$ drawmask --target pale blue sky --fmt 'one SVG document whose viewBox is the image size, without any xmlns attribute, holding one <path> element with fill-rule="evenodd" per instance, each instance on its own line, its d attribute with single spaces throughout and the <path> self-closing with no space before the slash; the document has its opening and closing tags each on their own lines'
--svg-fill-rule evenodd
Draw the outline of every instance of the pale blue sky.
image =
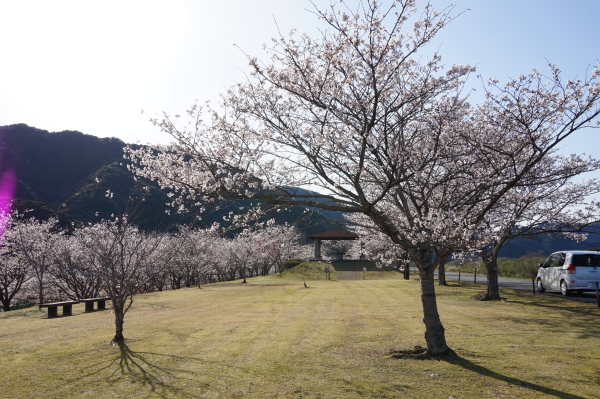
<svg viewBox="0 0 600 399">
<path fill-rule="evenodd" d="M 277 34 L 274 17 L 284 33 L 295 27 L 300 32 L 315 33 L 317 21 L 306 9 L 313 9 L 307 0 L 135 1 L 107 1 L 100 2 L 62 1 L 0 0 L 0 125 L 23 123 L 50 131 L 75 130 L 103 137 L 114 136 L 129 142 L 166 143 L 170 138 L 160 134 L 141 113 L 142 109 L 152 115 L 163 111 L 182 114 L 196 100 L 218 100 L 218 94 L 231 84 L 244 78 L 248 63 L 234 43 L 248 53 L 265 59 L 261 46 Z M 599 32 L 600 0 L 457 0 L 456 13 L 470 8 L 439 34 L 432 47 L 439 48 L 446 66 L 457 63 L 477 65 L 482 77 L 496 77 L 502 81 L 535 68 L 545 71 L 546 59 L 559 65 L 566 79 L 584 75 L 588 67 L 597 63 L 600 58 Z M 582 134 L 567 143 L 566 151 L 589 152 L 600 146 L 599 131 L 593 130 Z M 452 3 L 444 0 L 432 0 L 437 9 Z M 319 7 L 329 6 L 329 0 L 314 0 Z"/>
</svg>

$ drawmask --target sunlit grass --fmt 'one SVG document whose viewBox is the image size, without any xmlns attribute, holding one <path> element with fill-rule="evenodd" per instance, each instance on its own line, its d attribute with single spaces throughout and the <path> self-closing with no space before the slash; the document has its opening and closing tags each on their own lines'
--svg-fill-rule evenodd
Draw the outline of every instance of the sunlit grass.
<svg viewBox="0 0 600 399">
<path fill-rule="evenodd" d="M 449 344 L 460 357 L 447 360 L 409 360 L 391 358 L 390 352 L 424 344 L 418 281 L 397 279 L 341 281 L 310 281 L 308 289 L 298 280 L 269 276 L 249 279 L 247 284 L 232 282 L 138 296 L 125 322 L 126 347 L 107 345 L 114 333 L 112 314 L 108 311 L 85 314 L 82 305 L 74 305 L 73 316 L 47 319 L 45 312 L 32 308 L 0 314 L 0 357 L 2 365 L 0 397 L 21 398 L 127 398 L 150 397 L 249 398 L 499 398 L 591 398 L 600 396 L 600 308 L 549 296 L 538 296 L 505 290 L 501 293 L 509 302 L 480 302 L 469 300 L 482 288 L 469 285 L 438 287 L 438 302 Z"/>
</svg>

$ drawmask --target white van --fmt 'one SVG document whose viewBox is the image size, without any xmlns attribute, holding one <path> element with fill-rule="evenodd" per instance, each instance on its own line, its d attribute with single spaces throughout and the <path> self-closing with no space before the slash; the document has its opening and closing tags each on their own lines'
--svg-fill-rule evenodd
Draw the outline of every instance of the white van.
<svg viewBox="0 0 600 399">
<path fill-rule="evenodd" d="M 548 290 L 559 291 L 566 296 L 574 291 L 580 294 L 586 291 L 595 291 L 596 287 L 596 282 L 600 282 L 600 252 L 594 251 L 562 251 L 551 254 L 545 262 L 541 264 L 536 277 L 537 291 L 542 292 Z"/>
</svg>

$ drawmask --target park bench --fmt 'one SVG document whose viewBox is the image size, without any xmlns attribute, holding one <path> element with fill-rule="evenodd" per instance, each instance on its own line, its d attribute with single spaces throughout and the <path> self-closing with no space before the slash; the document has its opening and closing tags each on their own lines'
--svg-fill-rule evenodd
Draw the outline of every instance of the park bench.
<svg viewBox="0 0 600 399">
<path fill-rule="evenodd" d="M 94 309 L 94 303 L 97 302 L 97 310 L 105 310 L 106 308 L 106 300 L 110 300 L 110 298 L 106 297 L 103 298 L 88 298 L 78 300 L 85 303 L 85 312 L 92 312 Z"/>
<path fill-rule="evenodd" d="M 78 301 L 67 301 L 63 302 L 57 302 L 53 303 L 39 304 L 39 308 L 48 307 L 48 318 L 58 317 L 57 309 L 59 305 L 63 307 L 63 316 L 68 316 L 72 315 L 72 305 L 80 302 Z"/>
<path fill-rule="evenodd" d="M 40 309 L 45 307 L 48 308 L 48 318 L 58 317 L 58 307 L 61 306 L 63 307 L 63 316 L 68 316 L 72 315 L 72 305 L 77 304 L 81 302 L 85 303 L 85 312 L 90 312 L 94 311 L 94 303 L 97 302 L 97 310 L 106 310 L 106 300 L 111 300 L 107 296 L 102 298 L 87 298 L 81 299 L 77 301 L 71 301 L 59 302 L 51 303 L 39 304 Z"/>
</svg>

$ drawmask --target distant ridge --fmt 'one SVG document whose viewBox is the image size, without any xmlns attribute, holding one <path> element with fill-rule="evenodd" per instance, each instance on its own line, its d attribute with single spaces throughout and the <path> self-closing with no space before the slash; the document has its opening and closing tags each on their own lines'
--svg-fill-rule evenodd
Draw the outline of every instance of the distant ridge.
<svg viewBox="0 0 600 399">
<path fill-rule="evenodd" d="M 160 189 L 157 184 L 141 178 L 135 179 L 126 167 L 128 161 L 123 158 L 123 149 L 127 144 L 116 138 L 100 138 L 75 131 L 50 132 L 21 124 L 0 127 L 0 171 L 13 169 L 17 176 L 16 206 L 21 210 L 30 209 L 39 217 L 60 216 L 64 223 L 73 221 L 86 222 L 95 221 L 124 211 L 131 212 L 135 207 L 136 221 L 142 228 L 150 230 L 171 230 L 178 224 L 194 224 L 203 228 L 215 222 L 223 223 L 223 218 L 230 210 L 243 211 L 256 201 L 245 200 L 226 203 L 214 204 L 200 221 L 196 216 L 197 212 L 178 214 L 166 204 L 170 200 L 166 192 Z M 308 234 L 339 228 L 339 224 L 318 213 L 311 213 L 310 219 L 304 215 L 305 207 L 292 207 L 272 215 L 278 223 L 296 223 Z M 106 198 L 107 189 L 114 193 L 113 200 Z M 342 218 L 336 214 L 336 219 Z"/>
<path fill-rule="evenodd" d="M 18 198 L 40 201 L 56 207 L 73 194 L 89 176 L 104 166 L 121 159 L 123 154 L 123 147 L 127 144 L 116 138 L 100 138 L 74 131 L 68 131 L 52 133 L 23 124 L 0 127 L 0 142 L 1 166 L 3 170 L 10 168 L 15 169 L 18 181 L 17 194 Z"/>
</svg>

